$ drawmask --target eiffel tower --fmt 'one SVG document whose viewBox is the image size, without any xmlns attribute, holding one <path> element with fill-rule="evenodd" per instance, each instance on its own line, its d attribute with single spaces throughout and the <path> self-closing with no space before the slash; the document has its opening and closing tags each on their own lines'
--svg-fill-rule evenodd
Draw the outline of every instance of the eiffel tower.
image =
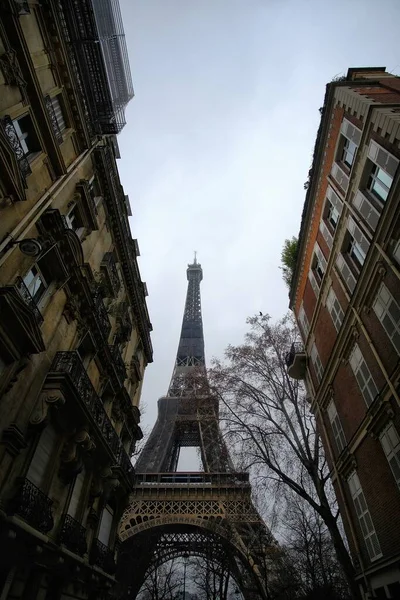
<svg viewBox="0 0 400 600">
<path fill-rule="evenodd" d="M 201 555 L 218 563 L 223 558 L 228 562 L 231 573 L 246 600 L 264 600 L 267 596 L 266 580 L 271 578 L 271 568 L 276 544 L 253 505 L 248 474 L 235 471 L 220 429 L 218 403 L 211 395 L 206 373 L 200 290 L 203 273 L 195 255 L 194 262 L 187 267 L 188 288 L 180 339 L 174 368 L 167 395 L 158 400 L 158 419 L 136 465 L 136 484 L 128 507 L 122 517 L 118 534 L 122 543 L 120 553 L 120 578 L 125 584 L 122 598 L 135 598 L 146 576 L 163 562 L 179 556 Z M 177 466 L 181 447 L 198 447 L 204 471 L 198 472 L 177 472 Z"/>
</svg>

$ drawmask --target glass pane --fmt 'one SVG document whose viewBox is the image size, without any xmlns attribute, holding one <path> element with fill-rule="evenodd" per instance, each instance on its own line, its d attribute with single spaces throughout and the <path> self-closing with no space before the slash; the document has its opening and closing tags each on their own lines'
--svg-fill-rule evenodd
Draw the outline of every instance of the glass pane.
<svg viewBox="0 0 400 600">
<path fill-rule="evenodd" d="M 390 303 L 388 313 L 392 316 L 394 323 L 399 323 L 400 321 L 400 309 L 396 302 L 395 303 L 394 301 Z"/>
<path fill-rule="evenodd" d="M 377 178 L 388 188 L 390 188 L 392 184 L 392 177 L 386 173 L 386 172 L 379 168 L 377 174 Z"/>
<path fill-rule="evenodd" d="M 372 185 L 372 191 L 381 199 L 385 201 L 386 200 L 388 195 L 388 190 L 379 182 L 380 181 L 375 179 Z"/>
<path fill-rule="evenodd" d="M 399 460 L 400 462 L 400 458 L 399 456 L 397 460 L 395 456 L 390 459 L 389 463 L 392 469 L 393 473 L 394 476 L 397 481 L 400 481 L 400 465 Z"/>
</svg>

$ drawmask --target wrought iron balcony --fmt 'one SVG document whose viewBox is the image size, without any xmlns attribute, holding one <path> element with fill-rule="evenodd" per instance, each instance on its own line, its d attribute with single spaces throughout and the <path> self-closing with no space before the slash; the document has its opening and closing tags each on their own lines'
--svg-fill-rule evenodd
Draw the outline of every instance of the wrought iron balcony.
<svg viewBox="0 0 400 600">
<path fill-rule="evenodd" d="M 63 141 L 63 136 L 60 128 L 52 101 L 49 95 L 46 95 L 44 98 L 47 111 L 51 121 L 52 129 L 58 143 L 60 145 Z"/>
<path fill-rule="evenodd" d="M 104 571 L 110 574 L 114 574 L 116 567 L 114 556 L 114 551 L 104 544 L 97 539 L 96 538 L 93 542 L 91 554 L 90 559 L 90 563 L 95 565 L 99 567 Z"/>
<path fill-rule="evenodd" d="M 120 281 L 117 270 L 114 256 L 112 252 L 106 252 L 102 260 L 101 269 L 108 280 L 110 292 L 112 296 L 117 296 L 118 292 L 120 288 Z"/>
<path fill-rule="evenodd" d="M 64 544 L 67 548 L 78 555 L 82 556 L 87 552 L 86 532 L 86 528 L 84 527 L 70 515 L 66 514 L 64 518 L 60 535 L 60 542 Z"/>
<path fill-rule="evenodd" d="M 112 354 L 114 368 L 116 372 L 118 378 L 122 386 L 127 376 L 125 364 L 122 358 L 118 345 L 109 345 L 111 356 Z"/>
<path fill-rule="evenodd" d="M 51 368 L 50 378 L 54 374 L 65 374 L 71 383 L 76 395 L 91 418 L 97 427 L 99 433 L 104 441 L 106 441 L 115 458 L 118 453 L 120 448 L 120 440 L 105 410 L 102 402 L 95 390 L 87 374 L 83 364 L 77 352 L 72 351 L 68 352 L 57 352 Z"/>
<path fill-rule="evenodd" d="M 119 452 L 117 456 L 118 464 L 118 465 L 122 470 L 125 473 L 129 475 L 133 475 L 134 471 L 131 461 L 123 446 L 121 444 Z"/>
<path fill-rule="evenodd" d="M 40 312 L 35 302 L 23 280 L 21 277 L 17 277 L 15 282 L 15 286 L 20 295 L 24 301 L 33 313 L 39 325 L 43 322 L 43 317 Z"/>
<path fill-rule="evenodd" d="M 307 358 L 305 350 L 303 344 L 300 342 L 294 342 L 291 346 L 290 351 L 286 354 L 285 359 L 287 367 L 289 376 L 295 379 L 304 379 L 305 377 L 307 362 Z"/>
<path fill-rule="evenodd" d="M 9 513 L 16 514 L 22 518 L 33 527 L 43 533 L 47 533 L 54 527 L 54 522 L 51 508 L 53 501 L 49 498 L 27 478 L 19 480 L 19 488 L 16 494 L 10 504 L 10 508 Z"/>
<path fill-rule="evenodd" d="M 10 116 L 6 115 L 0 120 L 5 134 L 9 142 L 16 157 L 21 175 L 26 187 L 26 180 L 27 176 L 31 174 L 31 170 L 30 165 L 15 128 L 12 120 Z"/>
</svg>

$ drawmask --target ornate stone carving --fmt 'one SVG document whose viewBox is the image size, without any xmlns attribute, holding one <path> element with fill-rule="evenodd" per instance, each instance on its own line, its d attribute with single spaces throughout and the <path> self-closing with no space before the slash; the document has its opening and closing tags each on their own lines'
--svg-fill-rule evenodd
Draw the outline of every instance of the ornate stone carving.
<svg viewBox="0 0 400 600">
<path fill-rule="evenodd" d="M 39 400 L 30 419 L 30 424 L 36 426 L 44 423 L 47 417 L 50 407 L 57 408 L 65 404 L 65 399 L 60 391 L 54 390 L 47 392 L 42 392 L 40 395 Z"/>
<path fill-rule="evenodd" d="M 79 461 L 79 451 L 80 449 L 85 452 L 91 452 L 95 447 L 95 443 L 92 439 L 89 433 L 86 429 L 82 428 L 74 434 L 66 444 L 63 450 L 61 459 L 63 463 L 71 463 Z"/>
</svg>

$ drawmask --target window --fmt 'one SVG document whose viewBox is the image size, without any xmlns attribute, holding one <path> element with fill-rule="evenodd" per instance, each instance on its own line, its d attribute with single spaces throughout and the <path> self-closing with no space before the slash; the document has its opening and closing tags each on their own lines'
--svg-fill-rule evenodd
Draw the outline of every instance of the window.
<svg viewBox="0 0 400 600">
<path fill-rule="evenodd" d="M 79 236 L 81 236 L 84 230 L 84 225 L 77 205 L 74 206 L 69 212 L 66 216 L 66 221 L 69 229 L 72 229 Z"/>
<path fill-rule="evenodd" d="M 379 437 L 381 443 L 396 482 L 400 489 L 400 438 L 392 422 L 391 424 L 386 427 Z"/>
<path fill-rule="evenodd" d="M 34 265 L 23 278 L 24 283 L 36 304 L 41 300 L 45 293 L 48 287 L 48 284 L 45 279 L 38 266 Z"/>
<path fill-rule="evenodd" d="M 379 541 L 375 531 L 371 517 L 368 509 L 363 491 L 357 473 L 353 472 L 348 479 L 348 483 L 350 491 L 362 532 L 368 552 L 371 561 L 380 557 L 382 553 L 381 552 Z"/>
<path fill-rule="evenodd" d="M 369 178 L 367 187 L 379 200 L 386 201 L 393 181 L 392 177 L 386 173 L 381 168 L 376 165 L 374 165 L 371 171 Z"/>
<path fill-rule="evenodd" d="M 358 383 L 361 392 L 366 402 L 367 406 L 371 404 L 378 393 L 378 391 L 367 364 L 364 359 L 358 344 L 355 344 L 349 362 Z"/>
<path fill-rule="evenodd" d="M 342 308 L 332 287 L 331 287 L 329 291 L 326 303 L 327 308 L 331 316 L 334 325 L 337 331 L 339 331 L 344 317 L 344 312 Z"/>
<path fill-rule="evenodd" d="M 366 255 L 365 251 L 360 244 L 353 236 L 349 236 L 349 239 L 347 248 L 347 252 L 350 257 L 356 265 L 358 270 L 360 270 L 365 261 Z"/>
<path fill-rule="evenodd" d="M 57 439 L 57 433 L 52 425 L 48 425 L 42 432 L 27 473 L 27 478 L 38 488 L 42 489 L 45 484 L 45 479 L 47 471 L 53 456 Z"/>
<path fill-rule="evenodd" d="M 368 174 L 368 166 L 366 176 L 368 177 L 367 184 L 367 189 L 379 200 L 385 202 L 388 196 L 398 165 L 399 161 L 382 147 L 373 140 L 371 140 L 368 150 L 368 156 L 369 162 L 367 164 L 372 167 Z"/>
<path fill-rule="evenodd" d="M 30 162 L 41 150 L 37 135 L 30 115 L 25 115 L 17 119 L 13 120 L 13 124 L 23 150 L 26 157 L 27 157 Z"/>
<path fill-rule="evenodd" d="M 108 504 L 103 510 L 101 519 L 99 532 L 98 537 L 99 541 L 108 547 L 112 528 L 114 513 L 114 511 Z"/>
<path fill-rule="evenodd" d="M 79 518 L 79 509 L 82 502 L 82 495 L 86 474 L 85 468 L 83 467 L 80 473 L 76 477 L 73 487 L 72 493 L 68 509 L 68 513 L 71 517 L 75 519 Z"/>
<path fill-rule="evenodd" d="M 99 184 L 96 178 L 92 176 L 92 178 L 89 182 L 89 192 L 93 202 L 97 208 L 98 205 L 102 200 L 101 192 Z"/>
<path fill-rule="evenodd" d="M 312 346 L 310 355 L 318 383 L 321 381 L 323 374 L 323 366 L 319 356 L 317 348 L 315 342 L 314 342 Z"/>
<path fill-rule="evenodd" d="M 360 271 L 365 261 L 365 259 L 369 249 L 370 243 L 353 219 L 348 217 L 347 232 L 344 242 L 345 251 L 351 262 L 351 263 L 358 273 Z"/>
<path fill-rule="evenodd" d="M 320 287 L 326 270 L 327 263 L 325 258 L 317 242 L 314 248 L 314 255 L 312 260 L 311 269 L 313 275 L 316 281 L 318 288 Z"/>
<path fill-rule="evenodd" d="M 342 426 L 337 412 L 335 404 L 332 399 L 328 406 L 327 411 L 329 419 L 331 424 L 332 430 L 337 447 L 339 454 L 346 446 L 346 440 Z"/>
<path fill-rule="evenodd" d="M 340 214 L 335 206 L 333 206 L 329 201 L 327 202 L 328 206 L 327 219 L 330 224 L 335 231 L 336 228 L 339 220 Z"/>
<path fill-rule="evenodd" d="M 88 367 L 95 354 L 95 347 L 91 335 L 88 333 L 86 333 L 80 342 L 76 350 L 83 364 L 86 369 Z"/>
<path fill-rule="evenodd" d="M 374 301 L 373 308 L 376 315 L 380 321 L 390 340 L 395 348 L 397 353 L 400 354 L 400 307 L 384 283 L 383 282 Z"/>
<path fill-rule="evenodd" d="M 61 96 L 55 96 L 50 99 L 53 109 L 56 121 L 61 134 L 66 130 L 66 125 L 64 116 L 64 112 L 62 106 L 62 100 L 60 103 L 60 100 Z"/>
<path fill-rule="evenodd" d="M 357 150 L 357 145 L 352 141 L 348 139 L 345 139 L 341 160 L 350 170 L 352 166 L 354 161 L 355 154 Z"/>
<path fill-rule="evenodd" d="M 305 338 L 307 338 L 309 331 L 309 322 L 306 314 L 304 309 L 303 302 L 300 307 L 299 313 L 298 316 L 299 322 L 303 331 Z"/>
</svg>

